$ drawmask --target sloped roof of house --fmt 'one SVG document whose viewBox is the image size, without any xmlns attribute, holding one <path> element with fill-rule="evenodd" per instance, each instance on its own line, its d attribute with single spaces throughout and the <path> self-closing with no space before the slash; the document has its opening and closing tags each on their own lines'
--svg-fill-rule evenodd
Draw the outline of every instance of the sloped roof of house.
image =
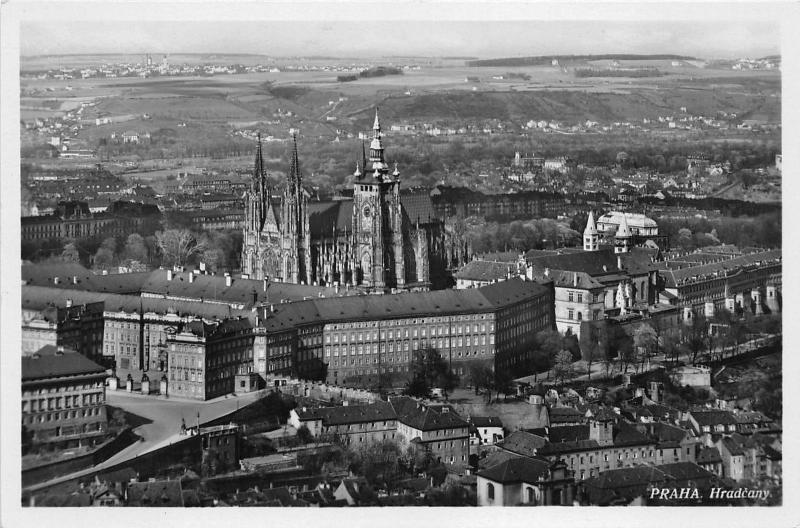
<svg viewBox="0 0 800 528">
<path fill-rule="evenodd" d="M 523 483 L 537 483 L 540 477 L 546 478 L 548 474 L 550 464 L 545 461 L 533 459 L 525 457 L 515 457 L 478 472 L 477 476 L 502 484 Z"/>
<path fill-rule="evenodd" d="M 534 433 L 523 431 L 513 431 L 510 435 L 506 436 L 504 440 L 497 445 L 504 450 L 528 457 L 534 456 L 538 450 L 544 447 L 547 442 L 545 438 Z"/>
<path fill-rule="evenodd" d="M 490 282 L 495 281 L 503 280 L 507 278 L 509 273 L 516 273 L 517 267 L 515 263 L 501 262 L 496 262 L 476 259 L 471 261 L 466 264 L 458 271 L 453 275 L 458 279 Z"/>
<path fill-rule="evenodd" d="M 177 480 L 163 480 L 152 482 L 138 482 L 129 484 L 127 490 L 127 506 L 178 507 L 184 507 L 181 483 Z"/>
<path fill-rule="evenodd" d="M 737 422 L 733 413 L 725 410 L 693 410 L 689 412 L 691 416 L 700 426 L 729 425 L 735 425 Z"/>
<path fill-rule="evenodd" d="M 468 427 L 469 423 L 456 413 L 451 406 L 431 405 L 422 404 L 407 396 L 393 397 L 389 401 L 395 412 L 399 421 L 408 426 L 421 431 L 427 431 L 441 429 Z"/>
<path fill-rule="evenodd" d="M 445 312 L 452 313 L 471 313 L 492 310 L 545 293 L 549 289 L 545 286 L 534 282 L 512 279 L 475 289 L 411 292 L 394 295 L 366 295 L 337 298 L 316 298 L 306 301 L 274 305 L 274 312 L 269 312 L 262 325 L 269 330 L 281 330 L 304 324 L 341 321 L 354 321 L 372 319 L 376 317 L 389 318 L 394 317 L 398 318 L 418 316 L 435 315 Z"/>
<path fill-rule="evenodd" d="M 493 416 L 471 416 L 469 421 L 473 425 L 477 427 L 498 427 L 502 428 L 503 424 L 499 417 Z"/>
<path fill-rule="evenodd" d="M 78 263 L 65 262 L 56 264 L 24 264 L 21 268 L 21 279 L 24 284 L 74 290 L 94 290 L 98 287 L 95 282 L 96 275 Z M 59 278 L 56 284 L 55 278 Z"/>
<path fill-rule="evenodd" d="M 678 481 L 696 481 L 700 479 L 714 478 L 714 474 L 695 463 L 691 462 L 676 462 L 678 463 L 663 464 L 656 467 L 670 477 Z"/>
<path fill-rule="evenodd" d="M 83 355 L 71 349 L 65 349 L 60 353 L 57 347 L 52 345 L 46 345 L 30 356 L 21 357 L 22 364 L 21 375 L 23 382 L 55 377 L 94 374 L 105 374 L 105 368 L 92 361 Z"/>
<path fill-rule="evenodd" d="M 551 407 L 549 413 L 551 424 L 566 423 L 578 421 L 579 422 L 583 421 L 586 417 L 579 411 L 570 407 Z"/>
<path fill-rule="evenodd" d="M 700 464 L 721 463 L 722 461 L 721 455 L 716 447 L 702 447 L 698 452 L 696 456 L 696 462 Z"/>
</svg>

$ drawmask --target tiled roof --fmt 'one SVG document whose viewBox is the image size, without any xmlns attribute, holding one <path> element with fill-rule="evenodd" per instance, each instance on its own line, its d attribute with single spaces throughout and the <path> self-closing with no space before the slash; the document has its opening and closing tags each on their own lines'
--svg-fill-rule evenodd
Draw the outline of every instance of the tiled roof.
<svg viewBox="0 0 800 528">
<path fill-rule="evenodd" d="M 635 427 L 635 426 L 624 423 L 614 427 L 613 443 L 615 447 L 651 444 L 656 443 Z"/>
<path fill-rule="evenodd" d="M 545 461 L 537 460 L 525 457 L 519 457 L 507 460 L 489 468 L 479 471 L 476 475 L 502 484 L 523 483 L 537 483 L 540 477 L 547 477 L 549 469 L 549 463 Z"/>
<path fill-rule="evenodd" d="M 523 431 L 514 431 L 503 440 L 498 446 L 505 450 L 528 457 L 534 456 L 538 450 L 542 448 L 546 443 L 545 438 L 529 432 Z"/>
<path fill-rule="evenodd" d="M 647 428 L 650 435 L 659 441 L 664 442 L 664 441 L 681 442 L 690 433 L 686 430 L 663 422 L 655 422 L 651 424 L 648 424 Z"/>
<path fill-rule="evenodd" d="M 763 264 L 770 262 L 781 262 L 782 258 L 782 253 L 780 249 L 757 252 L 716 262 L 694 266 L 689 266 L 678 269 L 672 269 L 660 270 L 660 274 L 665 277 L 665 287 L 675 287 L 679 285 L 684 281 L 693 277 L 708 276 L 727 271 L 734 271 L 742 267 Z"/>
<path fill-rule="evenodd" d="M 21 357 L 22 365 L 21 374 L 23 382 L 55 377 L 88 374 L 104 374 L 106 369 L 74 350 L 64 349 L 63 353 L 58 353 L 57 347 L 52 345 L 46 345 L 33 355 Z"/>
<path fill-rule="evenodd" d="M 323 426 L 330 426 L 369 422 L 393 420 L 397 419 L 397 415 L 391 405 L 385 402 L 376 402 L 368 405 L 359 405 L 328 407 L 317 408 L 304 411 L 298 411 L 301 420 L 314 419 L 321 419 Z"/>
<path fill-rule="evenodd" d="M 399 421 L 408 426 L 421 431 L 427 431 L 440 429 L 459 428 L 468 428 L 468 422 L 462 418 L 449 406 L 441 406 L 420 404 L 411 398 L 403 396 L 400 397 L 390 398 L 389 402 L 396 413 Z"/>
<path fill-rule="evenodd" d="M 582 421 L 586 418 L 582 413 L 575 409 L 570 407 L 552 407 L 549 412 L 551 424 L 563 423 L 568 422 Z"/>
<path fill-rule="evenodd" d="M 737 456 L 744 455 L 744 451 L 741 445 L 729 437 L 725 437 L 721 439 L 721 442 L 728 451 L 733 456 Z"/>
<path fill-rule="evenodd" d="M 462 267 L 459 271 L 454 274 L 455 278 L 464 280 L 485 281 L 489 282 L 507 279 L 509 273 L 516 274 L 517 268 L 516 263 L 499 262 L 495 262 L 483 260 L 473 260 Z"/>
</svg>

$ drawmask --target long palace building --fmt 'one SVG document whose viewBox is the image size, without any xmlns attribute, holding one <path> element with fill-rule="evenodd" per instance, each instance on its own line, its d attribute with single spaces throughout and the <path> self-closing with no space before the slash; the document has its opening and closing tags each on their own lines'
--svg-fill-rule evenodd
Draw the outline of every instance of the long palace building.
<svg viewBox="0 0 800 528">
<path fill-rule="evenodd" d="M 353 198 L 326 202 L 309 202 L 302 180 L 296 138 L 284 190 L 280 199 L 274 199 L 263 166 L 260 138 L 257 150 L 253 180 L 245 196 L 245 225 L 243 234 L 242 269 L 251 278 L 320 285 L 349 284 L 374 292 L 425 290 L 445 276 L 445 224 L 436 216 L 429 194 L 401 193 L 399 167 L 390 168 L 385 157 L 380 122 L 376 111 L 368 158 L 365 151 L 354 173 Z"/>
<path fill-rule="evenodd" d="M 264 307 L 259 325 L 266 333 L 265 349 L 255 351 L 256 366 L 262 364 L 259 360 L 265 357 L 266 370 L 257 372 L 262 376 L 294 374 L 302 378 L 325 379 L 328 383 L 364 386 L 375 384 L 380 374 L 401 377 L 407 376 L 414 351 L 434 348 L 447 360 L 454 372 L 460 375 L 466 375 L 470 362 L 487 362 L 493 369 L 523 372 L 530 363 L 533 340 L 538 331 L 554 328 L 553 295 L 552 283 L 543 284 L 519 279 L 511 279 L 477 289 L 409 293 L 387 296 L 361 296 L 331 299 L 323 298 Z"/>
</svg>

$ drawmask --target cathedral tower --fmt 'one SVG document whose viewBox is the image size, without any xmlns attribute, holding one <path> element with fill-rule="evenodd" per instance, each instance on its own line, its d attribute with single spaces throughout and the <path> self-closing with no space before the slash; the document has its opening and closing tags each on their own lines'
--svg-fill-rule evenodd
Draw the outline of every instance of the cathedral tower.
<svg viewBox="0 0 800 528">
<path fill-rule="evenodd" d="M 405 248 L 403 236 L 403 217 L 399 191 L 400 181 L 397 168 L 391 173 L 385 160 L 379 116 L 376 108 L 372 139 L 369 148 L 369 157 L 362 171 L 356 170 L 354 186 L 353 221 L 355 283 L 363 285 L 370 289 L 382 291 L 388 288 L 404 288 L 406 284 L 405 261 Z"/>
<path fill-rule="evenodd" d="M 290 165 L 282 200 L 281 207 L 282 246 L 283 260 L 283 278 L 284 282 L 301 283 L 310 283 L 311 276 L 309 218 L 307 204 L 308 197 L 302 187 L 302 177 L 300 172 L 296 136 L 293 134 L 293 148 Z"/>
</svg>

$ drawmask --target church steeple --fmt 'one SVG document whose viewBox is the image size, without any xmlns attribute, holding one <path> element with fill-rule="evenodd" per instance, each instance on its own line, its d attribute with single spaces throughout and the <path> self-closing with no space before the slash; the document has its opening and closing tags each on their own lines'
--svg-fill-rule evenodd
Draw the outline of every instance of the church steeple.
<svg viewBox="0 0 800 528">
<path fill-rule="evenodd" d="M 632 235 L 627 222 L 627 216 L 625 213 L 621 213 L 622 219 L 615 236 L 615 253 L 625 253 L 629 252 L 632 244 Z"/>
<path fill-rule="evenodd" d="M 583 233 L 583 247 L 584 251 L 597 251 L 599 248 L 599 236 L 593 214 L 593 211 L 590 211 L 586 227 Z"/>
<path fill-rule="evenodd" d="M 290 169 L 287 178 L 287 186 L 292 190 L 299 190 L 302 184 L 302 180 L 299 168 L 299 160 L 297 147 L 296 134 L 292 133 L 293 146 L 293 150 L 291 158 Z"/>
<path fill-rule="evenodd" d="M 383 176 L 388 173 L 388 166 L 385 162 L 384 155 L 384 149 L 381 141 L 382 136 L 377 107 L 376 110 L 375 119 L 373 127 L 373 138 L 370 144 L 370 151 L 369 160 L 371 164 L 370 169 L 376 179 L 382 179 Z M 365 168 L 365 173 L 367 172 Z"/>
</svg>

